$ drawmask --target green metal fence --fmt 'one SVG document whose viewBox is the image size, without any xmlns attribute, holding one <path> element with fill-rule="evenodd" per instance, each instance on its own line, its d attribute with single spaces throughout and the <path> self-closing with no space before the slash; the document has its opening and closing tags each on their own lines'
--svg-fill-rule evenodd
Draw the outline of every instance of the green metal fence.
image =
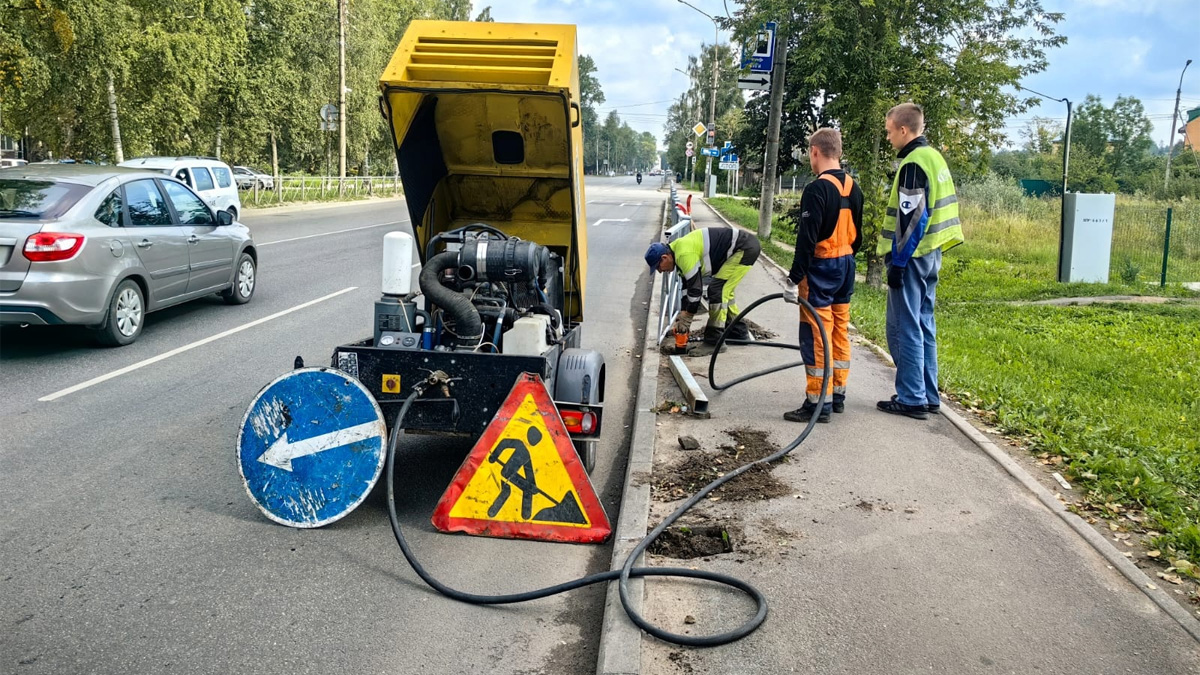
<svg viewBox="0 0 1200 675">
<path fill-rule="evenodd" d="M 340 199 L 355 199 L 372 196 L 401 196 L 403 192 L 402 186 L 397 176 L 383 176 L 349 177 L 342 179 L 338 177 L 284 176 L 279 179 L 278 184 L 271 189 L 262 189 L 256 184 L 253 188 L 241 191 L 242 202 L 247 205 L 260 206 L 291 202 L 320 201 L 328 201 Z"/>
<path fill-rule="evenodd" d="M 1200 204 L 1174 203 L 1122 203 L 1119 199 L 1114 215 L 1110 275 L 1111 280 L 1129 284 L 1152 283 L 1200 283 Z"/>
</svg>

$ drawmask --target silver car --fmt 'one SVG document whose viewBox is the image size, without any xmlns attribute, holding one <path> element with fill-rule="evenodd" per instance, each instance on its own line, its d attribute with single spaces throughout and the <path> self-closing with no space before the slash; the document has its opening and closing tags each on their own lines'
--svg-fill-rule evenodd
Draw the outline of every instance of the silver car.
<svg viewBox="0 0 1200 675">
<path fill-rule="evenodd" d="M 70 324 L 88 326 L 103 345 L 127 345 L 139 337 L 147 313 L 218 292 L 230 305 L 249 302 L 256 287 L 257 251 L 248 229 L 225 211 L 214 212 L 187 185 L 153 171 L 82 165 L 31 165 L 0 170 L 0 324 L 41 325 Z"/>
</svg>

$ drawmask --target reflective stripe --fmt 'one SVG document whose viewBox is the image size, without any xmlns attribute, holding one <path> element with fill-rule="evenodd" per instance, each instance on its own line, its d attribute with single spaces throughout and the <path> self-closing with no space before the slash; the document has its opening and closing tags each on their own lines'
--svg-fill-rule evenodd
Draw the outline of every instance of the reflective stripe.
<svg viewBox="0 0 1200 675">
<path fill-rule="evenodd" d="M 958 202 L 956 194 L 952 194 L 942 198 L 933 203 L 932 208 L 935 210 Z"/>
<path fill-rule="evenodd" d="M 710 232 L 709 228 L 702 228 L 702 237 L 703 247 L 702 258 L 703 262 L 702 269 L 711 275 L 716 271 L 712 269 L 711 255 Z"/>
<path fill-rule="evenodd" d="M 810 403 L 815 404 L 819 399 L 819 394 L 806 394 L 806 400 Z"/>
<path fill-rule="evenodd" d="M 886 215 L 890 217 L 895 217 L 898 213 L 896 207 L 887 207 L 886 211 Z"/>
<path fill-rule="evenodd" d="M 847 370 L 850 368 L 850 361 L 844 361 L 834 360 L 833 365 L 834 369 L 838 369 Z"/>
<path fill-rule="evenodd" d="M 811 377 L 819 378 L 823 378 L 824 374 L 824 369 L 820 368 L 806 367 L 806 374 Z"/>
<path fill-rule="evenodd" d="M 730 243 L 729 248 L 726 254 L 726 261 L 733 257 L 734 250 L 738 240 L 739 232 L 740 231 L 735 228 L 731 230 L 732 234 Z"/>
<path fill-rule="evenodd" d="M 833 387 L 833 394 L 840 394 L 844 395 L 846 392 L 846 386 L 837 386 Z"/>
<path fill-rule="evenodd" d="M 932 234 L 960 224 L 960 220 L 959 217 L 954 217 L 947 220 L 928 227 L 926 234 Z"/>
</svg>

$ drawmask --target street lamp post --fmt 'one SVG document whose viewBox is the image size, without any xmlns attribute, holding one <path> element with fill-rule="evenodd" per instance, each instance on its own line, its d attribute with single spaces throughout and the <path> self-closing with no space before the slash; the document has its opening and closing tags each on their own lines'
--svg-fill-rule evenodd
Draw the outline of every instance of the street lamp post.
<svg viewBox="0 0 1200 675">
<path fill-rule="evenodd" d="M 1070 136 L 1071 131 L 1072 103 L 1069 99 L 1051 97 L 1027 88 L 1018 86 L 1020 89 L 1036 95 L 1045 100 L 1051 100 L 1066 103 L 1067 107 L 1067 115 L 1063 141 L 1062 197 L 1060 212 L 1060 230 L 1057 273 L 1059 281 L 1063 281 L 1063 256 L 1065 240 L 1066 201 L 1069 164 Z"/>
<path fill-rule="evenodd" d="M 700 13 L 712 21 L 714 25 L 714 32 L 713 55 L 712 59 L 713 75 L 712 89 L 710 97 L 709 133 L 715 134 L 716 123 L 715 118 L 715 97 L 717 92 L 719 67 L 718 57 L 719 33 L 719 25 L 714 17 L 684 0 L 676 0 L 681 4 L 685 5 Z M 712 172 L 712 156 L 707 154 L 706 169 L 706 183 L 703 194 L 707 197 L 715 196 L 713 187 Z"/>
<path fill-rule="evenodd" d="M 1168 139 L 1168 149 L 1164 185 L 1164 192 L 1169 188 L 1170 171 L 1173 148 L 1175 141 L 1176 123 L 1179 116 L 1179 110 L 1182 82 L 1184 75 L 1188 67 L 1192 63 L 1192 59 L 1188 59 L 1181 74 L 1177 91 L 1173 115 L 1170 135 Z"/>
</svg>

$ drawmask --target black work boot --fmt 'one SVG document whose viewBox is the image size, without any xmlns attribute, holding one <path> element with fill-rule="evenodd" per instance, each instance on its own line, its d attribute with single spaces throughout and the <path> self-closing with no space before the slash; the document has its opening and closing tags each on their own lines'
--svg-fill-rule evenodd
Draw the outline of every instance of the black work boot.
<svg viewBox="0 0 1200 675">
<path fill-rule="evenodd" d="M 803 423 L 809 422 L 817 407 L 813 404 L 807 402 L 798 409 L 784 413 L 783 417 L 787 421 Z M 831 411 L 830 407 L 823 407 L 818 415 L 817 419 L 818 423 L 827 423 L 831 421 Z"/>
<path fill-rule="evenodd" d="M 744 321 L 739 321 L 732 326 L 729 330 L 727 339 L 732 340 L 751 340 L 752 338 L 750 331 Z"/>
<path fill-rule="evenodd" d="M 725 327 L 721 326 L 707 325 L 704 330 L 703 336 L 703 340 L 705 344 L 715 345 L 723 332 Z"/>
</svg>

